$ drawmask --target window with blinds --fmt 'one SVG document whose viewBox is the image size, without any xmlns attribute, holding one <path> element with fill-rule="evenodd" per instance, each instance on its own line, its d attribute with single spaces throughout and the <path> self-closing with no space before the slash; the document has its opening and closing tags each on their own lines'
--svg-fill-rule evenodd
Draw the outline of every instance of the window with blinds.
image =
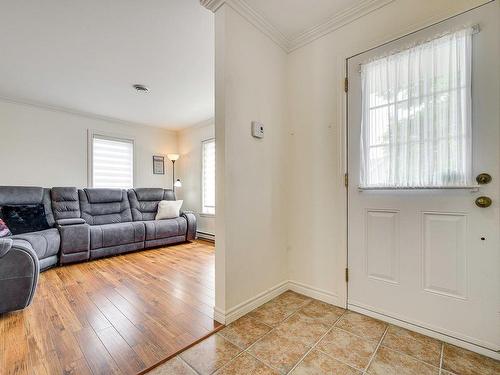
<svg viewBox="0 0 500 375">
<path fill-rule="evenodd" d="M 215 143 L 215 139 L 210 139 L 202 142 L 202 213 L 215 215 Z"/>
<path fill-rule="evenodd" d="M 92 186 L 98 188 L 122 188 L 124 189 L 133 188 L 134 158 L 134 145 L 133 140 L 113 138 L 94 134 L 92 137 Z"/>
</svg>

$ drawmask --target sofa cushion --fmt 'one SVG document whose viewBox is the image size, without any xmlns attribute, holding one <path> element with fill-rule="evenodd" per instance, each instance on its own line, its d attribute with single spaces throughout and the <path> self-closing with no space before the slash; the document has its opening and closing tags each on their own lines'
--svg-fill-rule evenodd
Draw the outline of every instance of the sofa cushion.
<svg viewBox="0 0 500 375">
<path fill-rule="evenodd" d="M 58 230 L 52 227 L 51 229 L 35 232 L 16 235 L 11 237 L 14 240 L 23 240 L 29 242 L 40 260 L 59 254 L 58 253 L 60 245 L 60 236 Z"/>
<path fill-rule="evenodd" d="M 177 217 L 179 218 L 161 220 L 147 221 L 143 222 L 146 228 L 146 240 L 154 240 L 164 238 L 179 236 L 185 236 L 187 232 L 187 220 L 183 217 Z"/>
<path fill-rule="evenodd" d="M 47 222 L 50 228 L 54 225 L 54 219 L 52 211 L 50 195 L 50 190 L 42 187 L 12 186 L 0 186 L 0 206 L 9 206 L 32 205 L 43 204 Z"/>
<path fill-rule="evenodd" d="M 137 189 L 133 189 L 136 194 L 137 199 L 140 201 L 158 201 L 163 200 L 164 194 L 164 189 L 162 188 L 135 188 Z"/>
<path fill-rule="evenodd" d="M 169 201 L 164 201 L 158 202 L 158 210 L 156 215 L 155 220 L 172 219 L 180 216 L 180 209 L 183 203 L 183 200 Z"/>
<path fill-rule="evenodd" d="M 88 188 L 84 189 L 88 198 L 89 203 L 104 203 L 121 202 L 123 197 L 122 196 L 122 189 L 102 188 Z"/>
<path fill-rule="evenodd" d="M 158 188 L 137 188 L 128 190 L 128 195 L 133 218 L 134 221 L 150 220 L 154 220 L 158 209 L 158 203 L 163 200 L 176 200 L 174 190 Z"/>
<path fill-rule="evenodd" d="M 123 223 L 118 223 L 90 226 L 90 246 L 91 250 L 96 249 L 139 242 L 144 241 L 145 239 L 145 228 L 143 222 L 127 222 Z"/>
<path fill-rule="evenodd" d="M 81 216 L 89 225 L 99 225 L 128 222 L 132 221 L 132 215 L 126 190 L 116 189 L 85 189 L 78 191 L 81 212 Z"/>
<path fill-rule="evenodd" d="M 80 218 L 80 207 L 78 193 L 76 187 L 53 187 L 50 192 L 53 214 L 56 221 L 58 220 L 76 218 Z"/>
<path fill-rule="evenodd" d="M 9 206 L 11 205 L 1 206 L 0 215 L 12 234 L 20 234 L 40 231 L 50 229 L 45 213 L 44 205 L 40 203 L 41 204 L 29 205 L 21 205 Z"/>
<path fill-rule="evenodd" d="M 40 187 L 22 186 L 0 186 L 0 206 L 7 205 L 24 205 L 31 204 L 42 203 L 43 199 L 44 192 L 44 188 Z"/>
</svg>

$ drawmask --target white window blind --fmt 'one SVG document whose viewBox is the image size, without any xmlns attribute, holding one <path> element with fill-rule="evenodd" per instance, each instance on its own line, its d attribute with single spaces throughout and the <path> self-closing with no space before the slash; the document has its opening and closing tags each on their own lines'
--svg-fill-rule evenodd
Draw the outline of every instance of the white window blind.
<svg viewBox="0 0 500 375">
<path fill-rule="evenodd" d="M 473 28 L 449 34 L 368 63 L 361 66 L 362 90 L 361 162 L 360 187 L 416 188 L 437 187 L 457 187 L 470 185 L 471 169 L 471 48 Z"/>
<path fill-rule="evenodd" d="M 112 138 L 98 135 L 93 135 L 92 140 L 92 183 L 93 187 L 102 188 L 122 188 L 124 189 L 133 188 L 133 175 L 134 145 L 132 140 Z"/>
<path fill-rule="evenodd" d="M 202 142 L 202 213 L 207 214 L 215 214 L 215 162 L 216 164 L 215 155 L 216 150 L 215 147 L 215 139 L 211 139 Z"/>
</svg>

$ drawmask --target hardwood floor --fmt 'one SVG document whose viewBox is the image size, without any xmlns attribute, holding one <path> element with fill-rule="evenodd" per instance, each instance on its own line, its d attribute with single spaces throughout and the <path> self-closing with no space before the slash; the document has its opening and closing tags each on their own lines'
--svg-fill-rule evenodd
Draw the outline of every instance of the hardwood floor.
<svg viewBox="0 0 500 375">
<path fill-rule="evenodd" d="M 26 310 L 0 316 L 0 374 L 139 374 L 171 357 L 181 350 L 192 345 L 221 327 L 213 318 L 214 294 L 214 246 L 208 242 L 198 241 L 191 243 L 150 250 L 52 269 L 41 274 L 34 302 Z"/>
</svg>

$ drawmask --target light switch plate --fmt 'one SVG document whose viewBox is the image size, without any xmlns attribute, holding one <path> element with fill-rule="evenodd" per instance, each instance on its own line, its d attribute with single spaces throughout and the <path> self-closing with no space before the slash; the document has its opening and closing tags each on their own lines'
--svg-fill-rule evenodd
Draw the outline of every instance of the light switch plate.
<svg viewBox="0 0 500 375">
<path fill-rule="evenodd" d="M 263 138 L 264 136 L 264 124 L 261 123 L 257 121 L 252 121 L 252 136 L 256 138 Z"/>
</svg>

